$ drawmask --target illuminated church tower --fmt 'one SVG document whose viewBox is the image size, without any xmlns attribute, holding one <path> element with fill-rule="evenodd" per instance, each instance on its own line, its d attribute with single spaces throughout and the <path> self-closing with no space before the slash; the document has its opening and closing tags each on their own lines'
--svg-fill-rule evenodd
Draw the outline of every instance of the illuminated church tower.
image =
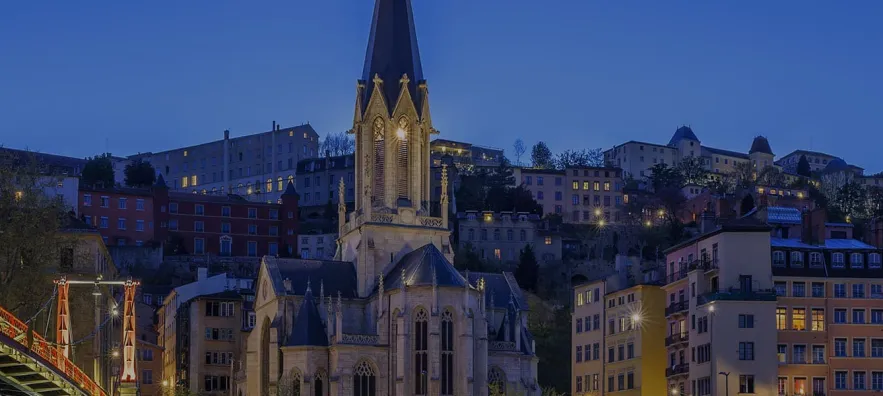
<svg viewBox="0 0 883 396">
<path fill-rule="evenodd" d="M 423 76 L 410 0 L 377 0 L 374 13 L 362 78 L 358 81 L 352 133 L 356 144 L 355 212 L 347 213 L 344 205 L 339 207 L 340 237 L 337 260 L 354 261 L 358 272 L 360 296 L 367 296 L 376 284 L 376 275 L 405 254 L 427 244 L 433 244 L 452 261 L 447 222 L 447 196 L 442 197 L 441 218 L 429 217 L 430 171 L 430 135 L 439 133 L 432 126 L 426 81 Z M 339 193 L 343 194 L 345 187 L 342 179 Z"/>
</svg>

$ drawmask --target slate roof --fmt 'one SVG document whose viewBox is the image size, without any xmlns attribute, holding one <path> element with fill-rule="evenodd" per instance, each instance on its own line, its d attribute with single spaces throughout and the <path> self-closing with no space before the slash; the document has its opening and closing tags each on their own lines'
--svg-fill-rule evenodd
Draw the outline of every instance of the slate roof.
<svg viewBox="0 0 883 396">
<path fill-rule="evenodd" d="M 417 87 L 424 80 L 411 4 L 411 0 L 376 0 L 374 13 L 363 71 L 362 80 L 365 85 L 362 100 L 362 112 L 366 108 L 374 88 L 373 78 L 377 75 L 383 80 L 382 92 L 390 112 L 392 112 L 400 92 L 400 80 L 405 73 L 410 81 L 408 88 L 419 115 L 422 108 L 422 99 L 418 93 Z"/>
<path fill-rule="evenodd" d="M 485 299 L 488 304 L 494 303 L 488 308 L 497 309 L 508 309 L 510 298 L 511 296 L 514 300 L 516 308 L 524 311 L 529 310 L 527 300 L 511 273 L 506 272 L 501 274 L 496 273 L 474 272 L 469 272 L 468 275 L 470 285 L 477 288 L 479 280 L 485 278 Z"/>
<path fill-rule="evenodd" d="M 52 174 L 64 174 L 72 176 L 79 176 L 84 168 L 87 161 L 85 159 L 58 155 L 34 152 L 29 150 L 23 150 L 0 147 L 0 160 L 9 164 L 17 166 L 27 165 L 31 160 L 46 168 L 45 170 Z"/>
<path fill-rule="evenodd" d="M 698 137 L 697 137 L 689 126 L 680 126 L 676 131 L 669 142 L 669 146 L 673 146 L 677 144 L 679 140 L 685 139 L 689 139 L 699 141 Z"/>
<path fill-rule="evenodd" d="M 767 207 L 767 222 L 771 224 L 789 224 L 798 225 L 802 223 L 802 215 L 799 209 L 784 207 Z"/>
<path fill-rule="evenodd" d="M 854 239 L 826 239 L 824 245 L 816 245 L 804 243 L 799 239 L 771 237 L 771 247 L 777 247 L 798 249 L 819 250 L 823 249 L 842 250 L 879 250 L 875 247 Z"/>
<path fill-rule="evenodd" d="M 274 282 L 274 289 L 279 293 L 285 293 L 283 283 L 284 279 L 290 279 L 292 284 L 292 295 L 305 295 L 308 281 L 315 286 L 322 285 L 326 295 L 335 296 L 339 290 L 343 298 L 356 298 L 358 293 L 356 272 L 353 263 L 340 261 L 320 260 L 288 259 L 267 257 L 270 274 Z"/>
<path fill-rule="evenodd" d="M 750 149 L 749 154 L 756 152 L 759 152 L 773 155 L 773 153 L 767 138 L 763 136 L 756 136 L 753 141 Z"/>
<path fill-rule="evenodd" d="M 287 346 L 328 346 L 328 341 L 327 334 L 310 288 L 307 288 L 296 319 L 290 335 L 287 340 Z"/>
<path fill-rule="evenodd" d="M 750 157 L 744 153 L 727 150 L 710 147 L 706 146 L 702 146 L 703 149 L 711 153 L 711 154 L 715 154 L 733 157 L 747 159 Z"/>
<path fill-rule="evenodd" d="M 404 269 L 404 279 L 407 286 L 426 286 L 433 285 L 433 277 L 435 277 L 435 283 L 440 287 L 455 287 L 464 288 L 467 284 L 465 278 L 450 264 L 445 256 L 431 242 L 403 256 L 393 268 L 385 275 L 384 282 L 385 290 L 397 289 L 402 287 L 402 273 Z"/>
</svg>

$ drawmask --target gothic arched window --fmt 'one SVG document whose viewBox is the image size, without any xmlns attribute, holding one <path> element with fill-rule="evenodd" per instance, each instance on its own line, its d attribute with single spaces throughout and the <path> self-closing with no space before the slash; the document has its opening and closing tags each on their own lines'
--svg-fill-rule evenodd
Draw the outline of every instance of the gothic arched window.
<svg viewBox="0 0 883 396">
<path fill-rule="evenodd" d="M 367 361 L 363 360 L 355 367 L 353 374 L 353 396 L 374 396 L 376 392 L 376 376 L 373 368 Z"/>
<path fill-rule="evenodd" d="M 266 182 L 266 188 L 265 192 L 267 192 L 268 193 L 273 191 L 273 180 L 268 178 Z"/>
<path fill-rule="evenodd" d="M 397 193 L 399 198 L 410 198 L 409 195 L 409 151 L 408 147 L 409 133 L 407 119 L 403 117 L 399 121 L 399 125 L 396 133 L 398 150 L 397 167 L 398 171 L 396 176 L 397 178 Z"/>
<path fill-rule="evenodd" d="M 325 396 L 325 388 L 324 384 L 326 381 L 327 376 L 325 370 L 319 369 L 316 374 L 314 378 L 313 385 L 313 396 Z"/>
<path fill-rule="evenodd" d="M 422 308 L 418 308 L 415 317 L 415 338 L 414 342 L 415 360 L 414 369 L 415 367 L 414 392 L 415 395 L 428 395 L 428 377 L 429 373 L 428 368 L 428 316 L 426 310 Z"/>
<path fill-rule="evenodd" d="M 490 395 L 502 395 L 506 394 L 506 390 L 505 377 L 504 373 L 497 367 L 492 367 L 488 373 L 488 386 Z"/>
<path fill-rule="evenodd" d="M 289 388 L 286 392 L 281 392 L 282 395 L 287 396 L 301 396 L 301 391 L 302 377 L 300 371 L 296 369 L 292 369 L 287 380 L 283 385 Z"/>
<path fill-rule="evenodd" d="M 279 191 L 283 191 L 284 188 L 283 179 L 281 176 L 277 178 L 277 190 Z"/>
<path fill-rule="evenodd" d="M 382 119 L 378 117 L 374 122 L 373 137 L 374 154 L 373 157 L 373 180 L 374 184 L 372 190 L 374 200 L 381 203 L 385 200 L 385 186 L 384 182 L 385 178 L 385 142 L 384 123 Z"/>
<path fill-rule="evenodd" d="M 454 341 L 453 314 L 447 310 L 442 314 L 441 329 L 441 396 L 454 396 L 454 372 L 453 368 L 454 356 Z"/>
</svg>

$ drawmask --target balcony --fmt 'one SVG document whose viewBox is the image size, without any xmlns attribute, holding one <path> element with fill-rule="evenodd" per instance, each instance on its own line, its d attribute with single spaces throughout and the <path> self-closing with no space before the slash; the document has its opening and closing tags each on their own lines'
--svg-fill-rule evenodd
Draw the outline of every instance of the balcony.
<svg viewBox="0 0 883 396">
<path fill-rule="evenodd" d="M 682 364 L 676 365 L 672 367 L 666 368 L 666 377 L 671 377 L 681 375 L 685 375 L 689 374 L 689 363 L 684 363 Z"/>
<path fill-rule="evenodd" d="M 666 347 L 677 344 L 687 342 L 689 339 L 688 333 L 684 332 L 685 333 L 679 333 L 666 337 L 665 342 Z"/>
<path fill-rule="evenodd" d="M 689 310 L 689 301 L 686 300 L 673 303 L 667 307 L 666 306 L 665 312 L 666 316 L 670 316 L 682 312 Z"/>
<path fill-rule="evenodd" d="M 686 270 L 679 270 L 667 276 L 667 283 L 672 283 L 682 279 L 686 278 L 688 271 Z"/>
<path fill-rule="evenodd" d="M 776 301 L 777 296 L 774 289 L 745 290 L 738 288 L 730 288 L 725 290 L 703 294 L 697 297 L 697 306 L 703 305 L 715 301 Z"/>
<path fill-rule="evenodd" d="M 697 270 L 709 271 L 714 270 L 719 268 L 719 264 L 717 259 L 703 258 L 703 259 L 692 261 L 694 262 L 689 263 L 688 267 L 690 271 Z"/>
</svg>

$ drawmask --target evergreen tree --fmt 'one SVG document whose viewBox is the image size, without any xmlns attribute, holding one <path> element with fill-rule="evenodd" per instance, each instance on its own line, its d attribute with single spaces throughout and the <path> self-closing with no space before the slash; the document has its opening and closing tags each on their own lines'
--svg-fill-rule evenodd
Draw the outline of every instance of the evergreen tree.
<svg viewBox="0 0 883 396">
<path fill-rule="evenodd" d="M 539 266 L 532 247 L 528 244 L 520 253 L 520 259 L 514 275 L 518 283 L 522 289 L 530 291 L 535 291 L 539 274 Z"/>
<path fill-rule="evenodd" d="M 114 172 L 110 153 L 106 153 L 94 157 L 88 158 L 80 177 L 80 180 L 84 185 L 96 187 L 105 187 L 109 188 L 114 186 Z"/>
<path fill-rule="evenodd" d="M 127 165 L 124 170 L 125 176 L 125 184 L 130 187 L 149 187 L 154 184 L 156 177 L 155 170 L 151 163 L 140 159 L 137 159 Z"/>
<path fill-rule="evenodd" d="M 540 141 L 534 145 L 532 149 L 531 156 L 532 164 L 534 168 L 549 169 L 553 169 L 555 166 L 555 160 L 550 149 L 548 147 L 543 141 Z"/>
<path fill-rule="evenodd" d="M 796 172 L 799 175 L 807 177 L 811 177 L 811 168 L 808 160 L 805 155 L 801 155 L 798 162 Z"/>
<path fill-rule="evenodd" d="M 456 251 L 453 264 L 456 269 L 462 271 L 466 270 L 475 271 L 481 271 L 485 270 L 483 262 L 471 243 L 467 242 Z"/>
</svg>

